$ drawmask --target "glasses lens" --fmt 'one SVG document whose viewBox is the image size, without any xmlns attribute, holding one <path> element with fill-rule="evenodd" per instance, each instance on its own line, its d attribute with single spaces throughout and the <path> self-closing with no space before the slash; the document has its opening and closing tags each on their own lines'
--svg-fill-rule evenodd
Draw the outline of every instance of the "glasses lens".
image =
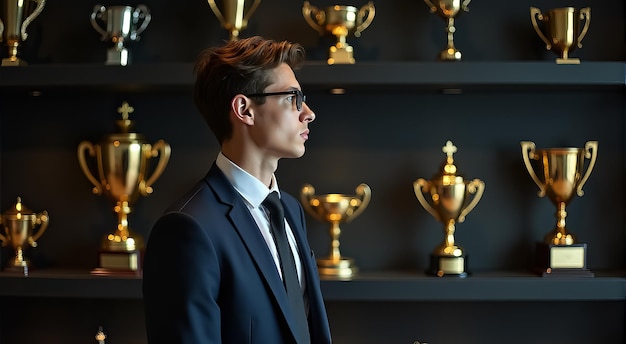
<svg viewBox="0 0 626 344">
<path fill-rule="evenodd" d="M 298 90 L 296 92 L 296 107 L 298 111 L 302 111 L 302 105 L 306 98 L 302 91 Z"/>
</svg>

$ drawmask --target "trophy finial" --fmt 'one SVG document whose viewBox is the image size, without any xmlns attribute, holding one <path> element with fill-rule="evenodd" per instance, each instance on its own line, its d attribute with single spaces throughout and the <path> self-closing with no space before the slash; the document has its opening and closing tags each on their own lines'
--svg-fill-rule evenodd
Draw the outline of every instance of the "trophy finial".
<svg viewBox="0 0 626 344">
<path fill-rule="evenodd" d="M 454 164 L 453 154 L 457 152 L 457 147 L 449 140 L 448 140 L 442 150 L 447 156 L 446 163 L 444 166 L 444 170 L 445 174 L 452 174 L 456 173 L 456 167 Z"/>
<path fill-rule="evenodd" d="M 132 122 L 129 118 L 129 114 L 134 112 L 134 108 L 127 103 L 129 102 L 124 101 L 120 107 L 118 107 L 117 111 L 121 114 L 122 119 L 116 122 L 119 129 L 122 133 L 126 133 L 129 132 L 132 126 Z"/>
</svg>

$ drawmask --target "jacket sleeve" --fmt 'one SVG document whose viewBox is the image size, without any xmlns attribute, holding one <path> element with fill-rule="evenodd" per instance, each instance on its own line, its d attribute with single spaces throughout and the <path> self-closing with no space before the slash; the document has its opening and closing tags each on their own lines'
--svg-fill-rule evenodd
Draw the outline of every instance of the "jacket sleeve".
<svg viewBox="0 0 626 344">
<path fill-rule="evenodd" d="M 217 297 L 219 292 L 220 276 L 219 262 L 213 245 L 206 231 L 189 215 L 178 212 L 171 212 L 160 218 L 153 227 L 145 251 L 143 269 L 143 296 L 148 343 L 159 343 L 199 344 L 206 343 L 221 343 L 220 310 L 217 303 Z"/>
</svg>

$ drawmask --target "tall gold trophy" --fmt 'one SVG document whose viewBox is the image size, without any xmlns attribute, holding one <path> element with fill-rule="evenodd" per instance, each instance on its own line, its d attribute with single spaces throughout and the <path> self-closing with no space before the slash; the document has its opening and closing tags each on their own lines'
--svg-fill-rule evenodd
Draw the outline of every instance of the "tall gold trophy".
<svg viewBox="0 0 626 344">
<path fill-rule="evenodd" d="M 327 7 L 321 10 L 314 6 L 310 5 L 309 1 L 304 1 L 302 12 L 305 19 L 309 25 L 321 34 L 329 33 L 336 37 L 337 41 L 335 45 L 330 47 L 329 52 L 328 64 L 354 64 L 353 47 L 349 45 L 346 41 L 347 36 L 352 32 L 357 38 L 372 22 L 375 15 L 375 8 L 372 1 L 358 9 L 353 6 L 340 6 L 338 5 Z"/>
<path fill-rule="evenodd" d="M 594 277 L 593 273 L 586 268 L 586 255 L 587 245 L 583 243 L 577 243 L 573 235 L 567 230 L 565 219 L 567 215 L 566 206 L 577 195 L 582 197 L 584 193 L 582 189 L 589 177 L 596 162 L 598 145 L 598 141 L 587 141 L 584 148 L 559 148 L 537 149 L 532 141 L 521 141 L 523 160 L 530 176 L 539 188 L 538 197 L 547 196 L 556 207 L 556 225 L 552 232 L 546 235 L 543 242 L 537 243 L 535 268 L 543 277 L 556 276 L 585 276 Z M 585 172 L 585 159 L 590 159 L 589 163 Z"/>
<path fill-rule="evenodd" d="M 22 202 L 19 196 L 17 202 L 13 207 L 0 216 L 0 222 L 3 228 L 4 235 L 0 233 L 0 239 L 2 242 L 2 246 L 10 245 L 16 254 L 3 266 L 3 271 L 25 276 L 28 276 L 31 265 L 31 261 L 25 256 L 24 249 L 27 244 L 33 247 L 37 247 L 37 241 L 46 230 L 49 222 L 49 217 L 47 211 L 36 213 L 28 209 Z"/>
<path fill-rule="evenodd" d="M 580 64 L 579 58 L 572 58 L 568 55 L 577 48 L 582 48 L 582 40 L 585 36 L 588 30 L 591 19 L 591 9 L 587 7 L 579 10 L 572 7 L 558 8 L 549 10 L 546 14 L 542 13 L 538 8 L 532 7 L 530 9 L 531 22 L 536 32 L 545 44 L 547 50 L 551 50 L 560 56 L 556 60 L 556 64 Z M 542 22 L 543 30 L 538 26 L 538 21 Z M 584 19 L 584 26 L 580 29 L 580 24 Z"/>
<path fill-rule="evenodd" d="M 358 268 L 354 263 L 353 259 L 341 255 L 339 238 L 342 231 L 340 227 L 340 223 L 346 223 L 351 221 L 363 212 L 369 204 L 371 197 L 371 189 L 367 184 L 361 183 L 356 189 L 356 195 L 335 194 L 315 195 L 315 189 L 309 184 L 305 184 L 301 191 L 301 202 L 305 210 L 315 218 L 321 221 L 330 223 L 331 248 L 329 256 L 317 259 L 318 269 L 321 277 L 336 279 L 350 279 L 358 273 Z"/>
<path fill-rule="evenodd" d="M 29 63 L 18 57 L 20 44 L 28 38 L 26 30 L 30 23 L 40 14 L 44 7 L 46 0 L 0 0 L 1 7 L 0 10 L 0 38 L 8 48 L 8 53 L 9 57 L 2 59 L 2 66 L 24 66 Z"/>
<path fill-rule="evenodd" d="M 430 7 L 430 12 L 435 13 L 440 17 L 446 21 L 447 43 L 446 49 L 442 50 L 438 58 L 443 61 L 458 61 L 462 60 L 462 53 L 454 46 L 454 34 L 456 30 L 455 23 L 455 19 L 460 13 L 469 11 L 468 6 L 471 0 L 424 0 L 426 4 Z"/>
<path fill-rule="evenodd" d="M 254 13 L 261 1 L 262 0 L 253 0 L 249 1 L 243 0 L 222 0 L 222 6 L 223 10 L 220 10 L 215 0 L 207 0 L 211 9 L 222 25 L 229 32 L 231 41 L 238 40 L 240 32 L 247 27 L 249 18 Z"/>
<path fill-rule="evenodd" d="M 465 218 L 479 202 L 483 194 L 485 186 L 484 182 L 478 179 L 468 180 L 457 174 L 457 168 L 454 163 L 453 154 L 457 151 L 457 147 L 453 145 L 451 141 L 447 141 L 442 150 L 447 156 L 442 171 L 429 181 L 419 178 L 413 183 L 415 195 L 423 207 L 436 219 L 444 224 L 444 230 L 445 234 L 444 241 L 441 245 L 437 246 L 430 256 L 430 265 L 428 273 L 440 277 L 448 276 L 457 277 L 466 277 L 468 273 L 468 262 L 465 250 L 455 242 L 455 224 L 464 222 Z M 428 200 L 423 194 L 429 194 Z"/>
<path fill-rule="evenodd" d="M 161 139 L 154 144 L 149 144 L 142 135 L 133 131 L 133 124 L 128 115 L 135 110 L 125 102 L 117 110 L 123 117 L 116 122 L 118 132 L 107 136 L 99 143 L 95 145 L 88 141 L 81 142 L 78 147 L 78 159 L 83 173 L 93 185 L 93 193 L 99 195 L 103 194 L 115 203 L 114 210 L 118 217 L 118 224 L 115 230 L 104 237 L 99 257 L 100 267 L 91 272 L 102 275 L 123 273 L 140 274 L 141 257 L 143 246 L 143 239 L 138 235 L 133 233 L 129 225 L 128 216 L 135 201 L 141 196 L 147 196 L 153 192 L 152 184 L 158 179 L 165 169 L 171 153 L 170 145 Z M 150 177 L 148 163 L 151 158 L 158 158 L 158 162 Z M 95 157 L 95 168 L 89 165 L 86 157 L 87 153 L 91 157 Z M 97 179 L 92 172 L 92 168 L 97 169 Z"/>
</svg>

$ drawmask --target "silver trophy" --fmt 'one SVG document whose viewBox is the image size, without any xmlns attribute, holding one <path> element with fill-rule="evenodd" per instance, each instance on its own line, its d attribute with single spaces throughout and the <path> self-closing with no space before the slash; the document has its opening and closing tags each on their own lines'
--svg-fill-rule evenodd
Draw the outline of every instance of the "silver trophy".
<svg viewBox="0 0 626 344">
<path fill-rule="evenodd" d="M 28 35 L 26 31 L 28 26 L 41 12 L 45 4 L 45 0 L 0 0 L 1 5 L 0 12 L 0 39 L 8 48 L 8 53 L 9 57 L 2 59 L 2 66 L 23 66 L 28 63 L 18 57 L 18 48 L 20 43 L 27 39 Z"/>
<path fill-rule="evenodd" d="M 102 35 L 101 39 L 104 41 L 110 40 L 113 44 L 107 51 L 106 65 L 118 65 L 125 66 L 129 64 L 130 60 L 130 55 L 128 50 L 125 45 L 127 40 L 132 41 L 138 41 L 141 33 L 145 30 L 151 20 L 151 16 L 148 9 L 145 5 L 137 5 L 136 7 L 126 6 L 113 6 L 107 7 L 97 4 L 94 8 L 91 14 L 91 23 L 95 30 Z M 105 30 L 101 24 L 104 24 Z"/>
</svg>

